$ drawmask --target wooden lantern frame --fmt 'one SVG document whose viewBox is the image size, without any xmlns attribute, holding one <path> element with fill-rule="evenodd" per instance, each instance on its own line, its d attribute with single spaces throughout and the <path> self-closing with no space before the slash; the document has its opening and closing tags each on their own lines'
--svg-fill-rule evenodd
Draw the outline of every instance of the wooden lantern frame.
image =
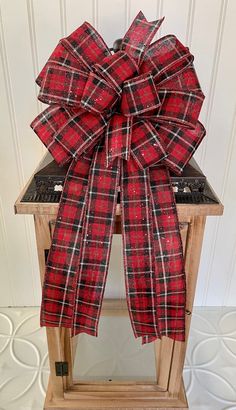
<svg viewBox="0 0 236 410">
<path fill-rule="evenodd" d="M 46 327 L 50 369 L 50 377 L 44 406 L 45 410 L 52 409 L 56 410 L 99 409 L 150 409 L 188 409 L 188 406 L 182 376 L 190 325 L 197 278 L 200 260 L 206 217 L 212 215 L 223 215 L 223 206 L 210 186 L 210 188 L 219 203 L 207 204 L 177 204 L 177 210 L 184 253 L 187 288 L 186 321 L 186 342 L 180 342 L 164 337 L 153 342 L 155 355 L 156 375 L 156 382 L 130 381 L 94 381 L 84 382 L 73 380 L 73 365 L 77 338 L 70 338 L 70 329 L 53 327 Z M 34 176 L 32 176 L 15 203 L 15 214 L 33 214 L 36 237 L 41 280 L 43 284 L 45 269 L 45 252 L 50 248 L 53 231 L 58 210 L 58 204 L 46 203 L 34 203 L 22 202 L 23 197 Z M 101 315 L 128 315 L 126 300 L 110 299 L 103 299 Z M 115 233 L 121 233 L 120 212 L 120 207 L 117 203 Z M 35 172 L 39 169 L 43 159 L 37 168 Z"/>
</svg>

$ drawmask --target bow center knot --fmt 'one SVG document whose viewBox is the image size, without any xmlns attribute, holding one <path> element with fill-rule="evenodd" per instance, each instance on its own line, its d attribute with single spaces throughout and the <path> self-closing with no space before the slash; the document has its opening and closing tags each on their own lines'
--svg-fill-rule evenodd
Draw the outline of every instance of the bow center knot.
<svg viewBox="0 0 236 410">
<path fill-rule="evenodd" d="M 138 72 L 138 67 L 133 59 L 127 53 L 120 51 L 115 54 L 105 57 L 102 62 L 94 65 L 91 72 L 89 73 L 87 81 L 84 88 L 81 100 L 81 106 L 87 110 L 98 113 L 108 113 L 120 99 L 122 92 L 122 86 L 125 80 L 134 76 Z"/>
</svg>

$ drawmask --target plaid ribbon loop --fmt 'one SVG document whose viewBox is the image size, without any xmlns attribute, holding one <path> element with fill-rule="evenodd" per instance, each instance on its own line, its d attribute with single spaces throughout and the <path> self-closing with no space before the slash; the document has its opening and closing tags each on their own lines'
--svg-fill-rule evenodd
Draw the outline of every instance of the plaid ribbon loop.
<svg viewBox="0 0 236 410">
<path fill-rule="evenodd" d="M 97 113 L 102 113 L 105 111 L 109 110 L 113 107 L 116 102 L 118 98 L 116 90 L 107 82 L 92 72 L 90 72 L 88 79 L 85 86 L 83 94 L 81 100 L 81 106 L 85 109 Z"/>
<path fill-rule="evenodd" d="M 84 89 L 87 83 L 88 78 L 88 74 L 84 72 L 79 70 L 61 67 L 53 64 L 49 63 L 47 67 L 45 75 L 42 81 L 38 99 L 44 103 L 51 104 L 58 104 L 62 106 L 80 107 L 81 99 L 83 95 Z"/>
<path fill-rule="evenodd" d="M 204 98 L 193 65 L 193 58 L 188 49 L 171 34 L 150 43 L 164 19 L 148 22 L 140 11 L 122 40 L 121 50 L 113 55 L 93 26 L 86 22 L 66 38 L 62 38 L 35 81 L 40 86 L 39 99 L 49 105 L 30 125 L 60 166 L 69 165 L 62 193 L 51 247 L 47 259 L 42 298 L 40 322 L 42 326 L 63 326 L 71 328 L 72 336 L 82 332 L 97 336 L 98 325 L 108 269 L 112 238 L 116 214 L 117 193 L 120 189 L 120 200 L 124 265 L 127 303 L 131 322 L 135 337 L 141 336 L 143 345 L 165 335 L 177 340 L 185 340 L 185 314 L 186 292 L 183 251 L 173 190 L 171 185 L 169 171 L 180 175 L 205 135 L 205 130 L 198 118 Z"/>
</svg>

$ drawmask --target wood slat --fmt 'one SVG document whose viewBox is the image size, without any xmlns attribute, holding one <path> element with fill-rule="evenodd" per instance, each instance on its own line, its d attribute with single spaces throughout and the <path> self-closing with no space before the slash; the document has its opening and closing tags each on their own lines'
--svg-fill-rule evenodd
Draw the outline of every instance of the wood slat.
<svg viewBox="0 0 236 410">
<path fill-rule="evenodd" d="M 193 305 L 197 278 L 203 239 L 206 217 L 202 216 L 192 218 L 188 232 L 186 249 L 185 264 L 187 293 L 186 310 L 186 342 L 181 342 L 175 341 L 172 359 L 171 371 L 168 389 L 171 395 L 178 395 L 181 383 L 184 363 L 189 332 Z"/>
<path fill-rule="evenodd" d="M 157 393 L 155 398 L 150 398 L 148 393 L 147 397 L 137 398 L 136 395 L 133 399 L 126 397 L 122 398 L 116 393 L 106 397 L 101 398 L 99 394 L 96 398 L 96 395 L 87 395 L 87 399 L 85 399 L 85 395 L 75 396 L 73 399 L 70 395 L 70 391 L 65 394 L 65 397 L 68 393 L 70 397 L 63 400 L 57 400 L 52 398 L 52 384 L 50 380 L 44 407 L 44 410 L 54 409 L 55 410 L 62 410 L 66 409 L 71 410 L 77 410 L 81 409 L 92 410 L 103 410 L 110 408 L 110 409 L 123 410 L 127 409 L 132 410 L 166 410 L 171 408 L 173 410 L 186 410 L 188 407 L 183 382 L 181 388 L 180 395 L 178 399 L 171 397 L 166 397 L 165 393 Z"/>
<path fill-rule="evenodd" d="M 49 355 L 49 360 L 51 381 L 52 385 L 53 395 L 56 399 L 63 399 L 64 390 L 64 386 L 65 382 L 62 377 L 56 376 L 55 369 L 55 362 L 64 360 L 64 352 L 63 348 L 64 344 L 62 343 L 64 331 L 66 331 L 62 328 L 50 327 L 46 327 L 47 342 Z M 34 215 L 35 227 L 36 238 L 40 271 L 41 283 L 42 284 L 44 279 L 45 269 L 45 253 L 44 251 L 50 247 L 51 240 L 49 226 L 50 216 Z"/>
<path fill-rule="evenodd" d="M 163 336 L 161 340 L 158 339 L 154 341 L 155 360 L 156 364 L 157 380 L 157 384 L 162 390 L 167 391 L 170 376 L 172 360 L 172 355 L 174 344 L 174 340 L 168 337 Z"/>
</svg>

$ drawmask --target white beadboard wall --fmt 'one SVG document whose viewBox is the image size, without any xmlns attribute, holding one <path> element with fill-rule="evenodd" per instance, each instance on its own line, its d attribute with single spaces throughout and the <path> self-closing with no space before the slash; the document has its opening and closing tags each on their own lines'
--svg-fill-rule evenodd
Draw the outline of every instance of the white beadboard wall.
<svg viewBox="0 0 236 410">
<path fill-rule="evenodd" d="M 44 147 L 29 127 L 30 122 L 43 108 L 36 98 L 38 90 L 34 80 L 60 38 L 70 33 L 85 20 L 91 22 L 99 31 L 110 46 L 116 38 L 121 38 L 134 16 L 141 9 L 150 20 L 165 16 L 159 35 L 175 33 L 183 43 L 189 46 L 195 57 L 195 65 L 202 88 L 206 96 L 200 118 L 207 130 L 207 135 L 195 154 L 195 158 L 225 206 L 223 217 L 208 217 L 206 227 L 195 302 L 196 305 L 236 305 L 236 134 L 236 59 L 235 54 L 236 22 L 236 0 L 83 0 L 0 0 L 0 26 L 1 48 L 0 82 L 1 86 L 0 103 L 1 134 L 0 141 L 0 306 L 40 305 L 41 294 L 33 222 L 33 216 L 14 215 L 13 205 L 20 191 L 32 173 L 45 151 Z M 106 291 L 107 296 L 124 296 L 124 284 L 122 276 L 121 243 L 119 236 L 114 234 L 112 256 Z"/>
</svg>

